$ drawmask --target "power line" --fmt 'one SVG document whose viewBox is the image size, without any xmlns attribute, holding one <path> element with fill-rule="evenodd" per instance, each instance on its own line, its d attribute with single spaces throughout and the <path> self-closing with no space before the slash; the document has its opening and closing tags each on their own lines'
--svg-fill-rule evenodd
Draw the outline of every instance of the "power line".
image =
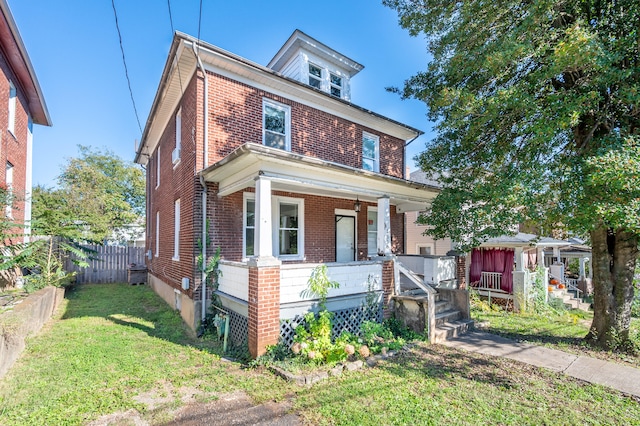
<svg viewBox="0 0 640 426">
<path fill-rule="evenodd" d="M 115 22 L 116 27 L 118 35 L 120 48 L 121 49 L 123 64 L 124 64 L 125 74 L 128 85 L 131 100 L 133 105 L 134 111 L 139 128 L 141 135 L 142 133 L 142 129 L 137 109 L 133 95 L 132 89 L 127 67 L 123 45 L 121 33 L 119 26 L 118 20 L 117 13 L 114 0 L 112 0 L 112 7 L 114 12 Z"/>
</svg>

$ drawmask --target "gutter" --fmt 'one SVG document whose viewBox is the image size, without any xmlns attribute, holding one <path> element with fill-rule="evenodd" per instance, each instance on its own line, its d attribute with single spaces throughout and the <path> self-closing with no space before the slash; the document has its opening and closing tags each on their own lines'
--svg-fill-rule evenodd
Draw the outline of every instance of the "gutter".
<svg viewBox="0 0 640 426">
<path fill-rule="evenodd" d="M 206 315 L 206 282 L 207 276 L 206 272 L 207 254 L 207 188 L 205 180 L 202 174 L 200 174 L 200 183 L 203 187 L 202 200 L 202 234 L 201 238 L 202 244 L 201 286 L 202 301 L 201 302 L 201 322 L 204 323 Z M 204 116 L 203 131 L 203 169 L 206 169 L 208 165 L 208 126 L 209 122 L 208 115 L 208 79 L 206 71 L 199 56 L 195 41 L 191 41 L 194 54 L 197 60 L 198 66 L 202 71 L 204 80 L 203 112 Z"/>
</svg>

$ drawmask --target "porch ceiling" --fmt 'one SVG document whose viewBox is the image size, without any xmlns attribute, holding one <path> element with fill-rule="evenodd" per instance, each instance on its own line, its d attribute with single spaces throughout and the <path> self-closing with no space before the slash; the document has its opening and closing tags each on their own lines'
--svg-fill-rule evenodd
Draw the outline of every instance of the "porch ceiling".
<svg viewBox="0 0 640 426">
<path fill-rule="evenodd" d="M 255 179 L 259 176 L 268 177 L 272 183 L 272 190 L 291 192 L 335 198 L 352 199 L 375 203 L 381 197 L 389 197 L 391 204 L 396 206 L 396 212 L 401 212 L 424 210 L 438 192 L 438 188 L 427 185 L 362 170 L 265 146 L 261 144 L 249 143 L 243 145 L 222 160 L 200 172 L 205 181 L 219 183 L 218 196 L 222 197 L 255 186 Z"/>
</svg>

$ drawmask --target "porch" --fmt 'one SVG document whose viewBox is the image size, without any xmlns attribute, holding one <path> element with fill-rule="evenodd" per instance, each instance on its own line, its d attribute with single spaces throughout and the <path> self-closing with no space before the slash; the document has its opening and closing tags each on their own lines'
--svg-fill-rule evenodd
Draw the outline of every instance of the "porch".
<svg viewBox="0 0 640 426">
<path fill-rule="evenodd" d="M 402 249 L 402 212 L 423 209 L 436 193 L 434 188 L 401 179 L 256 144 L 247 143 L 201 173 L 202 181 L 216 184 L 204 196 L 213 196 L 238 214 L 213 216 L 214 226 L 227 230 L 230 236 L 222 247 L 221 278 L 216 292 L 226 309 L 246 318 L 249 346 L 253 357 L 262 354 L 266 345 L 275 344 L 283 334 L 282 324 L 292 324 L 303 314 L 316 308 L 318 301 L 302 294 L 307 287 L 313 269 L 320 264 L 327 264 L 329 280 L 340 282 L 340 288 L 329 290 L 327 309 L 341 314 L 347 323 L 362 322 L 369 314 L 359 314 L 364 304 L 388 305 L 391 294 L 395 293 L 396 274 L 394 266 L 394 252 Z M 381 316 L 380 308 L 373 314 Z"/>
</svg>

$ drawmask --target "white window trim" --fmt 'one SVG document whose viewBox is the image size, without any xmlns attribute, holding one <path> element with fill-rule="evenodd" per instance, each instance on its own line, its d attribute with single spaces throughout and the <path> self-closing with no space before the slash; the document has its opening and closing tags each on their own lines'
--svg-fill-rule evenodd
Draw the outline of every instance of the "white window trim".
<svg viewBox="0 0 640 426">
<path fill-rule="evenodd" d="M 304 260 L 304 198 L 297 198 L 277 196 L 272 196 L 272 229 L 273 255 L 282 260 Z M 280 243 L 279 239 L 280 221 L 280 203 L 297 204 L 298 208 L 298 254 L 294 255 L 281 255 L 279 251 Z"/>
<path fill-rule="evenodd" d="M 159 257 L 159 242 L 160 230 L 159 232 L 160 224 L 160 213 L 158 210 L 156 213 L 156 217 L 155 238 L 155 257 Z"/>
<path fill-rule="evenodd" d="M 376 237 L 375 242 L 376 240 L 376 243 L 374 247 L 370 247 L 369 244 L 369 232 L 370 234 L 368 220 L 369 213 L 375 213 L 376 215 L 376 219 L 377 221 L 377 217 L 378 207 L 368 206 L 367 209 L 366 225 L 367 239 L 367 256 L 369 257 L 378 255 L 377 246 L 377 225 L 376 228 L 376 232 L 375 230 Z"/>
<path fill-rule="evenodd" d="M 175 116 L 175 148 L 172 154 L 172 161 L 174 169 L 180 162 L 181 160 L 181 152 L 182 130 L 182 120 L 181 116 L 182 114 L 182 110 L 183 109 L 179 108 Z"/>
<path fill-rule="evenodd" d="M 310 86 L 316 88 L 310 84 L 310 79 L 312 78 L 319 81 L 320 85 L 317 89 L 322 90 L 324 90 L 323 85 L 324 87 L 324 83 L 326 71 L 325 67 L 319 65 L 312 61 L 308 61 L 310 62 L 307 62 L 307 77 L 308 75 L 307 84 Z M 310 67 L 313 66 L 319 69 L 320 69 L 320 73 L 321 75 L 319 77 L 314 75 L 310 72 Z"/>
<path fill-rule="evenodd" d="M 343 98 L 344 77 L 338 73 L 329 71 L 329 94 L 330 94 L 335 97 L 342 98 Z M 332 82 L 331 79 L 332 75 L 333 76 L 340 78 L 341 84 L 342 85 L 337 85 Z M 341 91 L 340 92 L 340 96 L 336 96 L 331 93 L 331 88 L 336 88 Z"/>
<path fill-rule="evenodd" d="M 172 260 L 179 261 L 179 250 L 180 228 L 180 199 L 176 199 L 174 203 L 174 252 Z"/>
<path fill-rule="evenodd" d="M 364 148 L 364 139 L 366 138 L 371 139 L 375 141 L 375 149 L 374 156 L 375 154 L 373 172 L 379 173 L 380 169 L 380 151 L 379 146 L 380 140 L 379 136 L 367 132 L 363 132 L 362 139 L 362 143 Z M 364 149 L 362 154 L 363 170 L 364 168 L 364 158 L 371 159 L 368 157 L 364 157 Z"/>
<path fill-rule="evenodd" d="M 246 208 L 248 200 L 253 200 L 255 203 L 255 193 L 248 193 L 244 192 L 243 195 L 243 215 L 242 219 L 243 221 L 242 232 L 243 236 L 242 241 L 243 241 L 242 248 L 242 258 L 246 260 L 248 257 L 246 251 L 247 243 L 246 239 L 246 235 L 247 225 L 246 227 L 247 219 L 247 208 Z M 255 252 L 255 243 L 256 239 L 255 232 L 255 221 L 254 224 L 254 254 Z"/>
<path fill-rule="evenodd" d="M 160 157 L 161 159 L 160 152 L 160 147 L 159 145 L 157 149 L 156 160 L 156 182 L 155 189 L 159 188 L 160 184 L 160 173 L 161 169 L 160 164 Z"/>
<path fill-rule="evenodd" d="M 267 105 L 284 111 L 285 113 L 285 151 L 291 151 L 291 106 L 277 102 L 267 98 L 263 98 L 262 117 L 262 144 L 266 146 L 266 119 L 265 109 Z"/>
<path fill-rule="evenodd" d="M 305 239 L 304 230 L 304 198 L 297 198 L 276 196 L 272 196 L 271 200 L 272 216 L 272 227 L 273 255 L 282 260 L 304 260 L 304 243 Z M 281 202 L 298 205 L 298 254 L 294 255 L 280 255 L 279 250 L 279 223 L 280 215 L 279 208 Z M 243 224 L 242 228 L 243 236 L 242 256 L 244 261 L 249 260 L 246 251 L 246 216 L 247 212 L 246 208 L 248 199 L 255 201 L 255 193 L 247 192 L 243 194 Z M 254 235 L 254 243 L 255 241 L 255 233 Z"/>
<path fill-rule="evenodd" d="M 17 98 L 17 91 L 15 86 L 12 81 L 9 81 L 10 88 L 9 90 L 8 113 L 8 123 L 7 128 L 10 133 L 15 136 L 15 129 Z"/>
<path fill-rule="evenodd" d="M 416 243 L 416 254 L 420 255 L 420 249 L 423 248 L 429 248 L 431 249 L 431 253 L 428 255 L 434 255 L 435 253 L 435 243 Z"/>
</svg>

